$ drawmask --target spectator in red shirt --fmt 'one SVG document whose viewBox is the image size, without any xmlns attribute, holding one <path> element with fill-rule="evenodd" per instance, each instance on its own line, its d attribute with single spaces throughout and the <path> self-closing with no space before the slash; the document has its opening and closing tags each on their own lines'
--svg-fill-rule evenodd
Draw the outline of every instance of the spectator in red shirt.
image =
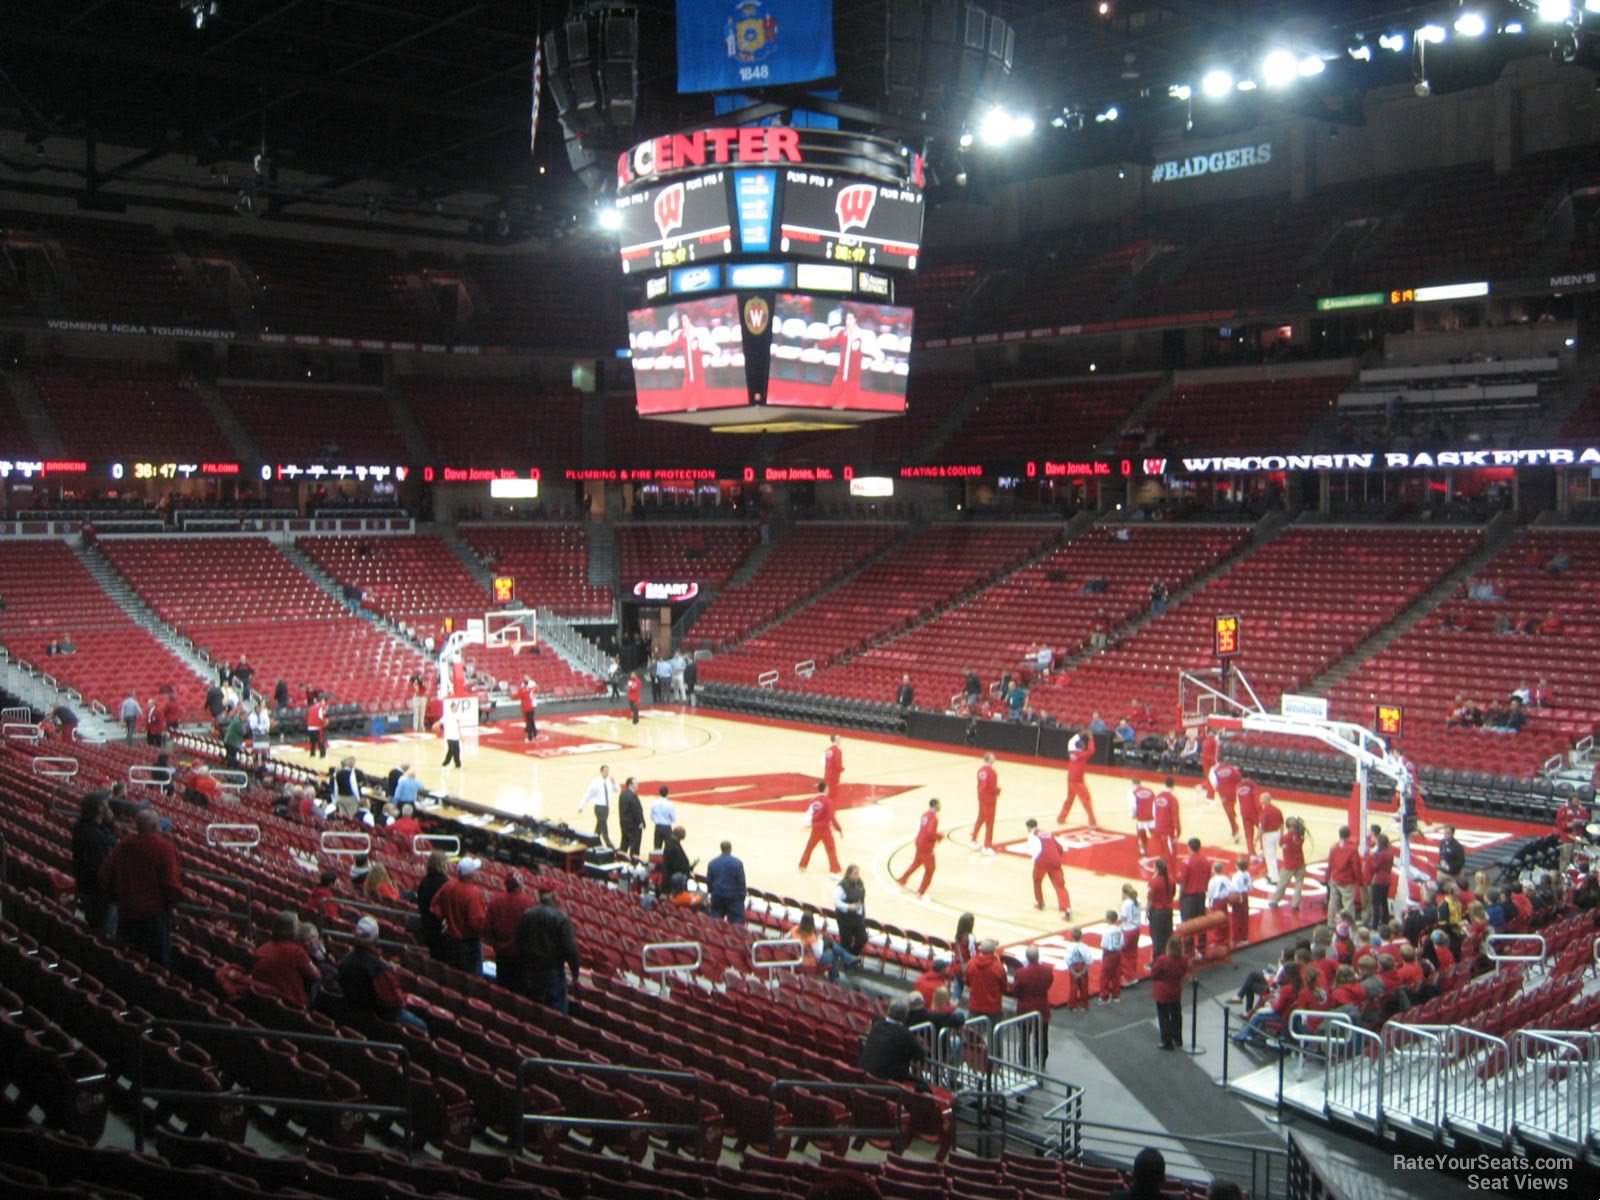
<svg viewBox="0 0 1600 1200">
<path fill-rule="evenodd" d="M 164 966 L 170 964 L 170 912 L 184 896 L 179 856 L 170 839 L 160 832 L 161 816 L 151 808 L 136 814 L 134 834 L 117 843 L 99 866 L 98 879 L 102 893 L 112 894 L 117 902 L 119 938 Z"/>
<path fill-rule="evenodd" d="M 402 804 L 399 808 L 400 815 L 389 827 L 388 831 L 391 836 L 400 841 L 406 849 L 410 849 L 414 838 L 423 832 L 421 824 L 414 815 L 414 806 L 410 804 Z"/>
<path fill-rule="evenodd" d="M 1331 849 L 1328 860 L 1328 924 L 1336 925 L 1345 913 L 1359 911 L 1358 889 L 1362 879 L 1362 868 L 1359 849 L 1351 839 L 1349 826 L 1340 826 L 1339 839 Z"/>
<path fill-rule="evenodd" d="M 308 906 L 313 913 L 324 921 L 334 920 L 339 916 L 340 907 L 335 892 L 338 882 L 337 872 L 325 869 L 319 876 L 318 885 L 312 890 L 308 898 Z"/>
<path fill-rule="evenodd" d="M 946 986 L 951 961 L 943 956 L 934 960 L 917 979 L 913 987 L 922 999 L 924 1007 L 933 1010 L 935 993 Z"/>
<path fill-rule="evenodd" d="M 373 903 L 382 904 L 395 904 L 401 900 L 400 891 L 392 882 L 389 872 L 382 862 L 372 862 L 366 875 L 362 882 L 362 892 L 365 899 Z"/>
<path fill-rule="evenodd" d="M 1569 869 L 1576 850 L 1586 837 L 1585 831 L 1592 818 L 1588 806 L 1575 791 L 1558 810 L 1554 822 L 1560 845 L 1560 866 L 1563 872 Z"/>
<path fill-rule="evenodd" d="M 1369 894 L 1369 909 L 1366 919 L 1375 926 L 1389 920 L 1394 867 L 1398 853 L 1391 845 L 1386 835 L 1379 833 L 1374 842 L 1375 850 L 1364 864 L 1364 875 Z"/>
<path fill-rule="evenodd" d="M 1033 1012 L 1039 1013 L 1039 1029 L 1041 1037 L 1040 1063 L 1047 1061 L 1049 1050 L 1049 1030 L 1052 1008 L 1049 997 L 1054 978 L 1054 968 L 1040 962 L 1040 952 L 1037 946 L 1028 946 L 1025 951 L 1026 964 L 1015 972 L 1013 984 L 1017 1015 Z"/>
<path fill-rule="evenodd" d="M 1408 943 L 1402 946 L 1400 952 L 1400 962 L 1395 971 L 1395 979 L 1397 986 L 1405 989 L 1414 1000 L 1426 979 L 1423 967 L 1417 960 L 1416 948 Z"/>
<path fill-rule="evenodd" d="M 1212 870 L 1212 863 L 1202 852 L 1202 844 L 1199 838 L 1190 838 L 1188 842 L 1189 854 L 1179 869 L 1179 920 L 1186 922 L 1204 914 L 1206 909 L 1205 897 Z"/>
<path fill-rule="evenodd" d="M 148 745 L 159 749 L 164 746 L 169 722 L 167 716 L 165 699 L 159 695 L 150 699 L 146 706 L 145 716 L 146 726 L 146 740 Z"/>
<path fill-rule="evenodd" d="M 196 768 L 190 777 L 184 795 L 185 800 L 207 808 L 221 797 L 221 786 L 208 767 L 202 765 Z"/>
<path fill-rule="evenodd" d="M 1153 862 L 1153 874 L 1148 886 L 1146 902 L 1146 913 L 1152 944 L 1152 964 L 1163 957 L 1172 934 L 1173 922 L 1172 908 L 1174 897 L 1174 892 L 1166 861 L 1159 858 Z"/>
<path fill-rule="evenodd" d="M 270 939 L 257 949 L 251 971 L 251 978 L 267 987 L 296 1008 L 307 1009 L 315 1000 L 321 978 L 320 973 L 298 939 L 298 917 L 292 910 L 279 911 L 274 920 Z"/>
<path fill-rule="evenodd" d="M 1454 966 L 1457 960 L 1451 946 L 1449 934 L 1444 929 L 1435 929 L 1430 936 L 1431 951 L 1437 970 L 1441 974 Z"/>
<path fill-rule="evenodd" d="M 984 939 L 980 944 L 978 955 L 967 964 L 965 975 L 968 1011 L 974 1016 L 986 1016 L 997 1020 L 1002 1014 L 1004 996 L 1009 988 L 1006 969 L 996 953 L 997 945 L 994 939 Z"/>
<path fill-rule="evenodd" d="M 482 866 L 478 859 L 464 858 L 458 862 L 456 876 L 439 889 L 432 902 L 432 912 L 443 924 L 445 953 L 444 961 L 471 974 L 482 974 L 482 947 L 481 938 L 487 923 L 487 904 L 484 893 L 473 879 Z"/>
<path fill-rule="evenodd" d="M 488 901 L 485 934 L 494 954 L 496 966 L 496 978 L 502 985 L 521 991 L 523 987 L 521 967 L 516 958 L 517 929 L 523 914 L 536 903 L 535 897 L 524 888 L 521 874 L 514 871 L 507 875 L 503 890 Z"/>
<path fill-rule="evenodd" d="M 1531 900 L 1525 893 L 1523 884 L 1519 881 L 1513 883 L 1508 894 L 1508 899 L 1516 918 L 1525 924 L 1531 921 L 1533 914 L 1533 904 Z"/>
<path fill-rule="evenodd" d="M 1170 1051 L 1180 1048 L 1182 1039 L 1182 982 L 1187 972 L 1187 963 L 1179 943 L 1172 942 L 1165 953 L 1157 955 L 1151 964 L 1152 996 L 1156 1007 L 1161 1049 Z"/>
<path fill-rule="evenodd" d="M 1302 971 L 1299 963 L 1287 964 L 1272 998 L 1263 1000 L 1249 1016 L 1245 1024 L 1233 1036 L 1233 1041 L 1242 1044 L 1250 1041 L 1258 1035 L 1274 1036 L 1282 1034 L 1287 1028 L 1289 1020 L 1303 987 Z"/>
<path fill-rule="evenodd" d="M 1353 1019 L 1359 1020 L 1366 1005 L 1366 994 L 1359 984 L 1357 974 L 1354 968 L 1348 965 L 1342 965 L 1337 968 L 1334 978 L 1334 987 L 1329 991 L 1328 1002 L 1330 1010 L 1341 1010 Z"/>
</svg>

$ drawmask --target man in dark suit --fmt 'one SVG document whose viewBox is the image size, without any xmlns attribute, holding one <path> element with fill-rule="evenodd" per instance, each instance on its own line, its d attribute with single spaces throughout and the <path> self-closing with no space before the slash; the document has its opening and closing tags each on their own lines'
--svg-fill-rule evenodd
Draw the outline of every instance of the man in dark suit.
<svg viewBox="0 0 1600 1200">
<path fill-rule="evenodd" d="M 860 1069 L 877 1078 L 894 1082 L 918 1082 L 912 1072 L 913 1065 L 926 1059 L 926 1051 L 920 1040 L 911 1033 L 906 1023 L 909 1010 L 905 1000 L 896 1000 L 888 1007 L 887 1016 L 875 1019 L 864 1041 L 858 1063 Z"/>
<path fill-rule="evenodd" d="M 619 848 L 622 853 L 636 858 L 641 854 L 642 832 L 645 823 L 642 805 L 636 789 L 636 779 L 630 776 L 625 780 L 619 796 L 619 813 L 621 836 Z"/>
</svg>

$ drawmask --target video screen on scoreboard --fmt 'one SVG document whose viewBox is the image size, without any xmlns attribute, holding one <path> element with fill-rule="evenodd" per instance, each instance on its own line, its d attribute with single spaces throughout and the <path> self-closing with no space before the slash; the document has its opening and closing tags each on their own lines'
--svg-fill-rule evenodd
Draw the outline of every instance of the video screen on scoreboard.
<svg viewBox="0 0 1600 1200">
<path fill-rule="evenodd" d="M 905 411 L 913 319 L 912 309 L 836 298 L 793 294 L 779 294 L 774 307 L 771 365 L 767 399 L 769 404 L 881 412 Z"/>
<path fill-rule="evenodd" d="M 638 414 L 643 415 L 745 406 L 749 401 L 737 297 L 725 295 L 636 310 L 629 313 L 629 343 L 636 386 Z"/>
<path fill-rule="evenodd" d="M 923 197 L 919 191 L 860 181 L 848 177 L 788 168 L 784 173 L 779 248 L 788 255 L 856 265 L 914 269 L 919 255 L 924 213 Z"/>
<path fill-rule="evenodd" d="M 622 267 L 624 274 L 689 265 L 726 257 L 733 249 L 728 172 L 716 171 L 621 196 L 615 203 L 621 219 L 619 233 Z"/>
</svg>

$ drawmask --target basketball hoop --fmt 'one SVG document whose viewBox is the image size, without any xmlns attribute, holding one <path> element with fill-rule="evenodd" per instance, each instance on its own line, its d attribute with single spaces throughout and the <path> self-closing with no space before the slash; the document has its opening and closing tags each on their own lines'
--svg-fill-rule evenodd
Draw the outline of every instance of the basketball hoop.
<svg viewBox="0 0 1600 1200">
<path fill-rule="evenodd" d="M 537 641 L 536 612 L 530 609 L 487 611 L 483 621 L 483 641 L 486 647 L 509 647 L 514 655 L 522 652 L 524 648 Z"/>
<path fill-rule="evenodd" d="M 1365 829 L 1369 821 L 1371 776 L 1378 775 L 1398 789 L 1407 772 L 1405 762 L 1380 735 L 1358 724 L 1303 712 L 1267 710 L 1242 670 L 1236 667 L 1180 669 L 1178 673 L 1179 707 L 1186 727 L 1193 725 L 1220 731 L 1270 733 L 1317 741 L 1352 760 L 1355 766 L 1358 796 L 1356 829 Z M 1402 823 L 1399 864 L 1401 887 L 1396 899 L 1398 913 L 1403 914 L 1412 902 L 1409 883 L 1415 876 L 1411 860 L 1410 837 Z"/>
</svg>

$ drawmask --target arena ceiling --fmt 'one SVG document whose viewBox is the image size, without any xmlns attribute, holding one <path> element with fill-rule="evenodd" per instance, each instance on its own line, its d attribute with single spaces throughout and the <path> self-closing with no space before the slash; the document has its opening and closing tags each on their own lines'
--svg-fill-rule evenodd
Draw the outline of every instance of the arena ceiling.
<svg viewBox="0 0 1600 1200">
<path fill-rule="evenodd" d="M 368 216 L 440 206 L 514 206 L 534 235 L 586 203 L 568 166 L 548 89 L 537 158 L 529 153 L 530 60 L 539 33 L 565 16 L 569 5 L 558 0 L 484 0 L 50 0 L 11 6 L 0 45 L 0 160 L 17 178 L 29 170 L 106 197 L 127 185 L 189 172 L 195 186 L 226 200 L 248 167 L 299 180 L 298 187 L 368 210 Z M 1275 45 L 1329 57 L 1330 78 L 1279 105 L 1335 120 L 1354 119 L 1363 89 L 1413 78 L 1412 54 L 1393 54 L 1353 70 L 1344 53 L 1356 38 L 1448 17 L 1457 4 L 1357 0 L 1003 0 L 989 1 L 1018 30 L 1015 101 L 1057 127 L 1019 170 L 1058 170 L 1080 161 L 1139 158 L 1158 131 L 1177 119 L 1167 89 L 1218 62 L 1236 61 Z M 642 0 L 641 136 L 704 118 L 704 100 L 672 95 L 671 0 Z M 841 85 L 845 101 L 874 104 L 883 80 L 883 0 L 836 0 Z M 1531 34 L 1492 52 L 1435 50 L 1443 70 L 1455 59 L 1461 83 L 1492 79 L 1507 55 L 1550 51 Z M 1265 97 L 1206 119 L 1224 124 L 1259 120 Z M 1091 116 L 1115 103 L 1127 118 L 1112 128 L 1097 128 Z M 55 162 L 59 140 L 80 148 L 81 163 Z M 81 146 L 119 147 L 91 158 Z M 287 193 L 273 213 L 296 203 Z M 1510 14 L 1518 5 L 1486 5 Z"/>
</svg>

